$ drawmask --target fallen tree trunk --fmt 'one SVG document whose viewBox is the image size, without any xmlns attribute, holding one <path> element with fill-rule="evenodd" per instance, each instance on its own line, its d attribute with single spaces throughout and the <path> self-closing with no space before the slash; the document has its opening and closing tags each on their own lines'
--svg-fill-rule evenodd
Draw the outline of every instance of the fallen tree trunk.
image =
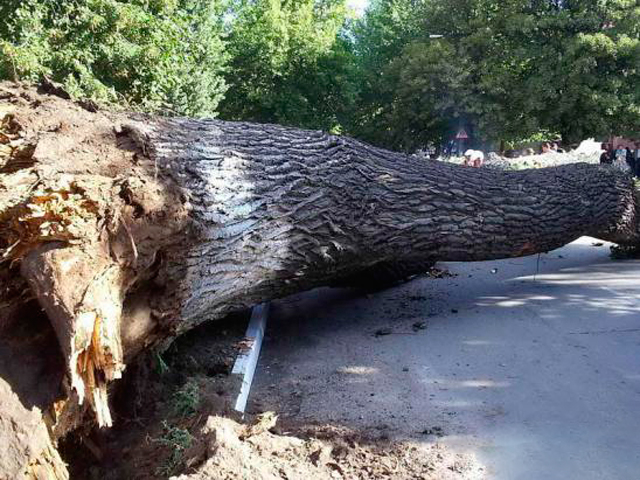
<svg viewBox="0 0 640 480">
<path fill-rule="evenodd" d="M 108 383 L 121 376 L 127 362 L 141 352 L 197 325 L 253 304 L 319 286 L 344 282 L 401 264 L 403 274 L 419 271 L 434 261 L 474 261 L 528 255 L 557 248 L 585 234 L 623 244 L 638 244 L 637 204 L 632 178 L 611 168 L 582 164 L 510 173 L 421 160 L 376 148 L 349 138 L 276 126 L 206 120 L 169 119 L 88 112 L 62 99 L 6 86 L 0 95 L 0 246 L 4 260 L 0 270 L 5 281 L 2 325 L 10 325 L 11 303 L 25 290 L 35 297 L 51 322 L 67 365 L 68 382 L 57 404 L 51 431 L 59 437 L 79 418 L 79 405 L 90 405 L 99 426 L 111 425 L 107 394 Z"/>
</svg>

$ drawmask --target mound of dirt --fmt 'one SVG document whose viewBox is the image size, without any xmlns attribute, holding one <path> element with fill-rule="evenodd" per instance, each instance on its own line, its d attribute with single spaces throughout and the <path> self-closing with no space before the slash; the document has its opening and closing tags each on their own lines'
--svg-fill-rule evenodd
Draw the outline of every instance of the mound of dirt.
<svg viewBox="0 0 640 480">
<path fill-rule="evenodd" d="M 282 417 L 259 408 L 242 420 L 232 408 L 238 389 L 237 380 L 229 373 L 250 312 L 245 312 L 222 322 L 201 326 L 179 338 L 162 357 L 149 358 L 150 365 L 141 364 L 131 371 L 114 396 L 115 426 L 111 428 L 71 437 L 62 444 L 63 458 L 70 463 L 71 478 L 94 480 L 153 480 L 171 478 L 182 480 L 289 479 L 393 479 L 474 480 L 484 478 L 482 466 L 471 455 L 455 453 L 440 443 L 430 443 L 424 436 L 420 441 L 391 439 L 386 432 L 352 429 L 339 424 L 311 424 L 281 411 Z"/>
<path fill-rule="evenodd" d="M 294 480 L 375 479 L 395 479 L 472 480 L 484 478 L 486 473 L 471 455 L 454 454 L 441 444 L 421 444 L 409 442 L 369 441 L 347 429 L 328 426 L 311 428 L 298 436 L 272 433 L 276 418 L 274 414 L 268 413 L 260 416 L 254 425 L 248 426 L 220 416 L 210 416 L 201 432 L 208 449 L 208 459 L 192 473 L 171 477 L 175 480 L 227 480 L 244 479 L 261 480 L 284 479 Z"/>
</svg>

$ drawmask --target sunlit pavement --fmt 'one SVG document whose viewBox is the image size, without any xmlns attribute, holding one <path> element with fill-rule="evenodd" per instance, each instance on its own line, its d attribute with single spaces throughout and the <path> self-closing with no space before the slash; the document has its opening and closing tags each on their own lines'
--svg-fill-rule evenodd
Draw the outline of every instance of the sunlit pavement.
<svg viewBox="0 0 640 480">
<path fill-rule="evenodd" d="M 255 410 L 274 408 L 301 421 L 330 422 L 361 430 L 419 442 L 441 442 L 459 451 L 474 452 L 493 479 L 640 479 L 640 261 L 611 261 L 608 245 L 585 237 L 563 248 L 540 256 L 491 262 L 444 264 L 456 277 L 440 279 L 422 279 L 366 297 L 350 291 L 323 289 L 275 302 L 252 396 L 252 405 Z"/>
</svg>

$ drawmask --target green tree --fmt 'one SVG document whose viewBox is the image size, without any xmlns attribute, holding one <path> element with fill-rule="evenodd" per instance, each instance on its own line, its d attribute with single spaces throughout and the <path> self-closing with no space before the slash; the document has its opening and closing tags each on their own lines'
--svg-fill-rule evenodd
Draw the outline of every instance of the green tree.
<svg viewBox="0 0 640 480">
<path fill-rule="evenodd" d="M 0 77 L 37 81 L 45 75 L 62 83 L 73 97 L 88 97 L 101 102 L 122 102 L 131 108 L 199 116 L 216 114 L 217 107 L 226 89 L 223 74 L 227 59 L 223 41 L 222 4 L 215 0 L 135 0 L 126 2 L 114 0 L 81 0 L 70 2 L 55 2 L 44 0 L 26 0 L 2 5 L 0 31 Z"/>
<path fill-rule="evenodd" d="M 394 148 L 403 148 L 403 138 L 406 140 L 415 128 L 396 124 L 398 118 L 403 118 L 395 95 L 401 76 L 398 70 L 399 64 L 393 65 L 409 44 L 422 36 L 421 20 L 425 16 L 421 13 L 424 8 L 424 2 L 404 0 L 374 0 L 362 18 L 350 24 L 352 39 L 356 56 L 356 75 L 358 87 L 358 99 L 349 121 L 349 133 L 357 137 L 378 145 Z M 433 140 L 427 132 L 427 138 Z"/>
<path fill-rule="evenodd" d="M 541 123 L 546 126 L 552 126 L 571 142 L 589 136 L 615 134 L 640 134 L 640 37 L 638 29 L 640 22 L 640 7 L 630 8 L 637 2 L 615 1 L 608 3 L 605 9 L 595 2 L 577 2 L 567 5 L 566 10 L 558 15 L 563 23 L 565 34 L 561 40 L 549 46 L 549 53 L 544 59 L 543 71 L 548 81 L 545 85 L 540 77 L 531 86 L 529 93 L 541 99 L 546 108 L 540 113 Z"/>
<path fill-rule="evenodd" d="M 233 18 L 229 26 L 229 40 L 230 67 L 226 78 L 230 88 L 221 107 L 222 118 L 277 123 L 330 130 L 339 129 L 350 112 L 354 99 L 354 73 L 351 46 L 340 34 L 347 18 L 347 9 L 343 0 L 257 0 L 241 2 L 233 7 Z"/>
<path fill-rule="evenodd" d="M 352 127 L 354 133 L 381 145 L 410 151 L 452 135 L 460 122 L 469 123 L 479 141 L 494 142 L 505 140 L 513 142 L 545 132 L 559 132 L 569 143 L 590 136 L 637 132 L 640 124 L 639 42 L 640 8 L 636 0 L 616 0 L 605 2 L 594 0 L 553 1 L 533 0 L 395 0 L 376 3 L 353 31 L 363 85 Z"/>
<path fill-rule="evenodd" d="M 381 73 L 377 91 L 381 94 L 377 96 L 372 92 L 368 92 L 375 103 L 376 111 L 359 126 L 358 134 L 370 141 L 406 151 L 413 151 L 432 143 L 442 144 L 458 126 L 459 120 L 464 110 L 461 103 L 469 71 L 457 62 L 449 60 L 455 53 L 455 49 L 448 41 L 422 42 L 411 42 L 404 48 L 402 54 L 391 62 Z M 380 102 L 379 98 L 384 98 L 386 102 Z"/>
</svg>

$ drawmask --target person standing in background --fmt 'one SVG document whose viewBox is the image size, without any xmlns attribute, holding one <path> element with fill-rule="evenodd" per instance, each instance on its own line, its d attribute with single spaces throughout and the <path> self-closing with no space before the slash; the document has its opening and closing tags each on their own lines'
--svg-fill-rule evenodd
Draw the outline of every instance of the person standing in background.
<svg viewBox="0 0 640 480">
<path fill-rule="evenodd" d="M 604 164 L 609 165 L 613 164 L 615 153 L 613 149 L 611 144 L 607 143 L 602 145 L 604 150 L 600 157 L 600 164 Z"/>
<path fill-rule="evenodd" d="M 482 166 L 484 159 L 484 154 L 482 151 L 469 149 L 464 153 L 464 160 L 463 164 L 466 166 L 470 166 L 478 168 Z"/>
<path fill-rule="evenodd" d="M 634 151 L 628 146 L 626 149 L 626 162 L 630 169 L 632 174 L 635 176 L 637 175 L 637 169 L 636 152 Z"/>
</svg>

